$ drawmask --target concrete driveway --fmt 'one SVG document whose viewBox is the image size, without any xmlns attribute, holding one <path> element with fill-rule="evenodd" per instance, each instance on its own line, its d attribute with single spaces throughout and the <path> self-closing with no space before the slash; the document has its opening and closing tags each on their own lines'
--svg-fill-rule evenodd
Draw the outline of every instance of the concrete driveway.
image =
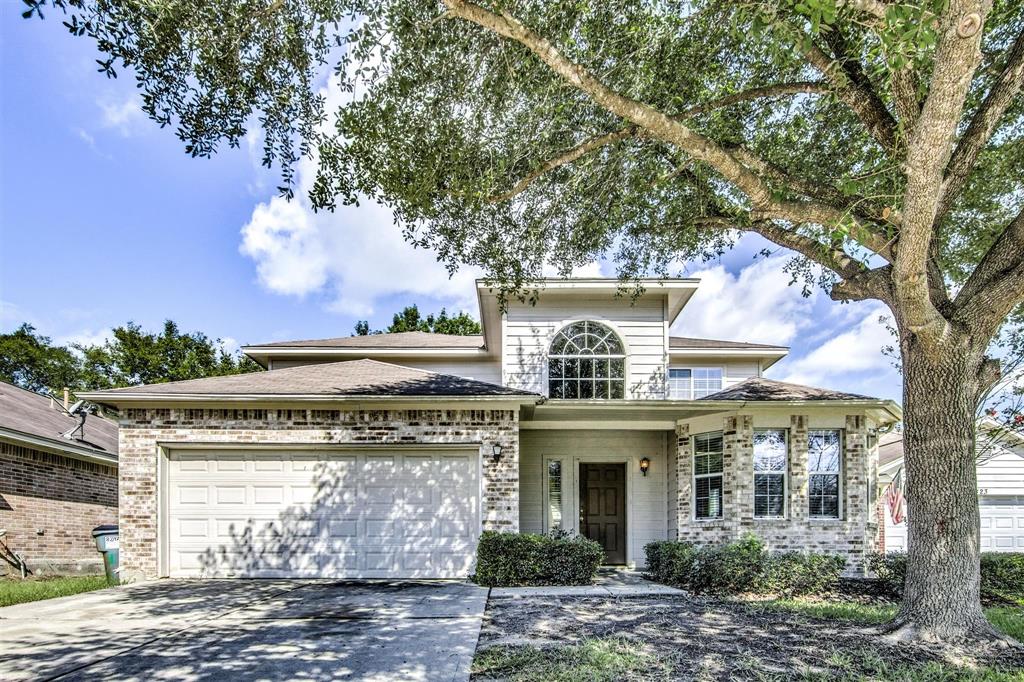
<svg viewBox="0 0 1024 682">
<path fill-rule="evenodd" d="M 441 581 L 372 581 L 228 580 L 172 581 L 167 580 L 0 608 L 0 680 L 44 679 L 79 680 L 334 680 L 467 680 L 487 598 L 487 590 L 465 583 Z"/>
</svg>

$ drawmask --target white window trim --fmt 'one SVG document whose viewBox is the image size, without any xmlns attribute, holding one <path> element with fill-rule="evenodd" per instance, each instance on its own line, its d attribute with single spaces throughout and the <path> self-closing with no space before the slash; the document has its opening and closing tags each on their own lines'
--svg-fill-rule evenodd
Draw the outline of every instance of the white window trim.
<svg viewBox="0 0 1024 682">
<path fill-rule="evenodd" d="M 721 387 L 717 390 L 723 390 L 725 387 L 725 366 L 692 366 L 672 365 L 668 367 L 669 372 L 666 376 L 666 392 L 669 399 L 694 400 L 695 389 L 693 372 L 696 370 L 711 370 L 718 369 L 721 373 Z M 672 370 L 687 370 L 691 371 L 689 396 L 678 396 L 672 394 L 670 374 Z M 711 391 L 713 393 L 718 391 Z"/>
<path fill-rule="evenodd" d="M 811 433 L 829 431 L 838 433 L 839 443 L 839 466 L 838 471 L 812 471 L 809 466 L 809 441 L 808 443 L 808 470 L 807 474 L 808 488 L 808 518 L 817 521 L 838 521 L 844 519 L 844 494 L 845 488 L 844 484 L 845 472 L 845 433 L 843 429 L 832 428 L 807 429 L 808 441 Z M 838 499 L 836 516 L 810 515 L 810 483 L 812 475 L 838 475 L 838 486 L 837 491 Z"/>
<path fill-rule="evenodd" d="M 562 518 L 561 529 L 567 529 L 566 518 L 566 493 L 567 471 L 566 465 L 567 459 L 561 456 L 551 456 L 543 458 L 542 482 L 543 516 L 543 532 L 548 534 L 552 529 L 552 521 L 550 511 L 549 468 L 549 464 L 554 461 L 560 462 L 561 466 L 562 500 L 561 504 Z"/>
<path fill-rule="evenodd" d="M 724 434 L 721 430 L 695 434 L 691 439 L 691 483 L 692 487 L 691 504 L 692 508 L 691 519 L 700 523 L 721 521 L 725 518 L 724 499 Z M 696 440 L 698 436 L 720 435 L 722 439 L 722 452 L 723 462 L 722 471 L 718 473 L 696 474 Z M 697 479 L 716 477 L 722 478 L 722 489 L 721 512 L 718 516 L 698 517 L 697 512 Z"/>
<path fill-rule="evenodd" d="M 551 379 L 548 359 L 572 359 L 623 360 L 623 375 L 622 379 L 623 391 L 623 399 L 630 399 L 630 353 L 625 336 L 618 326 L 609 320 L 596 317 L 586 317 L 584 318 L 572 318 L 563 320 L 555 328 L 548 338 L 545 348 L 546 354 L 543 363 L 543 391 L 545 396 L 550 397 Z M 558 335 L 571 325 L 580 322 L 592 322 L 603 325 L 611 330 L 623 348 L 623 354 L 587 355 L 577 355 L 551 354 L 551 347 Z M 612 398 L 596 399 L 594 400 L 618 400 Z M 580 400 L 577 398 L 562 399 L 569 400 Z"/>
<path fill-rule="evenodd" d="M 759 472 L 753 467 L 753 438 L 751 442 L 752 463 L 751 494 L 753 517 L 757 521 L 765 520 L 769 521 L 786 520 L 790 516 L 789 493 L 789 469 L 791 456 L 790 437 L 789 429 L 767 427 L 754 429 L 755 436 L 758 432 L 779 431 L 783 433 L 785 444 L 785 464 L 782 472 L 783 480 L 783 513 L 779 516 L 759 516 L 756 512 L 756 475 L 761 474 L 778 474 L 778 472 L 765 471 Z"/>
</svg>

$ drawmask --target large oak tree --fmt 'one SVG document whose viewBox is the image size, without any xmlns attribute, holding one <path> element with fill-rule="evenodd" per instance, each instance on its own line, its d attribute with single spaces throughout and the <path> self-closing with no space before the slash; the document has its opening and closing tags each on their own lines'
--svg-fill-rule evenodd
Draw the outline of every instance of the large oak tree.
<svg viewBox="0 0 1024 682">
<path fill-rule="evenodd" d="M 794 253 L 793 275 L 819 281 L 839 301 L 876 299 L 889 306 L 899 333 L 904 380 L 907 495 L 913 516 L 906 592 L 893 631 L 899 636 L 957 640 L 995 637 L 979 606 L 979 523 L 973 445 L 975 406 L 1001 370 L 988 353 L 991 341 L 1024 297 L 1024 236 L 1021 84 L 1024 79 L 1024 5 L 1014 0 L 848 0 L 640 2 L 633 0 L 225 0 L 213 4 L 168 0 L 49 0 L 67 10 L 70 31 L 96 39 L 106 72 L 126 66 L 136 74 L 147 113 L 160 123 L 174 123 L 191 154 L 210 155 L 222 141 L 236 145 L 254 115 L 265 132 L 266 162 L 283 168 L 283 192 L 292 193 L 295 160 L 305 153 L 318 159 L 320 172 L 308 199 L 321 208 L 369 196 L 390 206 L 412 240 L 435 249 L 445 262 L 483 264 L 495 279 L 515 290 L 550 261 L 566 269 L 613 250 L 624 279 L 728 248 L 739 232 L 754 232 Z M 316 78 L 331 65 L 350 97 L 340 109 L 326 112 Z M 30 16 L 47 3 L 28 0 Z"/>
</svg>

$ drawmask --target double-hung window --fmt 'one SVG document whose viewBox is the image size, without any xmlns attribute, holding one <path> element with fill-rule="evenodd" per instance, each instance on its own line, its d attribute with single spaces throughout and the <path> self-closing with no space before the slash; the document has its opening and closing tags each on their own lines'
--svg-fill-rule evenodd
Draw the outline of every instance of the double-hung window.
<svg viewBox="0 0 1024 682">
<path fill-rule="evenodd" d="M 809 515 L 813 518 L 840 518 L 840 495 L 842 439 L 840 430 L 813 430 L 808 433 Z"/>
<path fill-rule="evenodd" d="M 705 397 L 721 390 L 723 374 L 722 367 L 698 367 L 696 368 L 669 368 L 668 385 L 670 398 L 687 400 Z"/>
<path fill-rule="evenodd" d="M 753 440 L 754 500 L 754 518 L 784 518 L 786 511 L 785 499 L 786 495 L 786 477 L 788 450 L 787 435 L 784 429 L 755 430 Z"/>
<path fill-rule="evenodd" d="M 693 439 L 694 447 L 694 511 L 696 519 L 715 519 L 723 517 L 723 434 L 719 432 L 694 435 Z"/>
</svg>

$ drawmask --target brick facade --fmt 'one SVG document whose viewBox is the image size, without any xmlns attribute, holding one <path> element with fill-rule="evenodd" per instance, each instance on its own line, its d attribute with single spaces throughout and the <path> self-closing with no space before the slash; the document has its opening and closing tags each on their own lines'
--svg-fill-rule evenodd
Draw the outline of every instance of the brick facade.
<svg viewBox="0 0 1024 682">
<path fill-rule="evenodd" d="M 157 487 L 158 443 L 193 442 L 252 444 L 408 444 L 479 443 L 481 448 L 484 529 L 517 531 L 519 522 L 519 419 L 517 409 L 445 410 L 440 409 L 372 411 L 293 409 L 123 409 L 120 424 L 120 472 L 121 576 L 128 581 L 157 577 Z M 494 443 L 503 447 L 500 461 L 496 463 L 490 455 Z"/>
<path fill-rule="evenodd" d="M 872 464 L 867 444 L 867 420 L 863 414 L 846 415 L 843 433 L 843 451 L 840 519 L 808 518 L 808 431 L 816 428 L 812 416 L 792 414 L 788 430 L 789 450 L 787 477 L 788 492 L 786 517 L 781 519 L 754 519 L 753 436 L 757 422 L 752 415 L 726 416 L 723 421 L 723 518 L 711 520 L 695 520 L 692 505 L 692 468 L 693 462 L 690 428 L 683 423 L 677 427 L 676 472 L 678 483 L 676 538 L 698 544 L 715 544 L 731 541 L 748 532 L 758 535 L 773 551 L 814 551 L 838 553 L 848 557 L 847 573 L 860 575 L 865 571 L 866 555 L 874 549 L 878 531 L 876 512 L 871 507 L 869 490 Z"/>
<path fill-rule="evenodd" d="M 0 527 L 7 531 L 5 541 L 12 550 L 22 555 L 33 572 L 41 574 L 91 572 L 102 572 L 102 560 L 91 535 L 93 527 L 117 522 L 117 468 L 6 443 L 0 441 Z M 14 569 L 2 562 L 0 572 Z"/>
</svg>

